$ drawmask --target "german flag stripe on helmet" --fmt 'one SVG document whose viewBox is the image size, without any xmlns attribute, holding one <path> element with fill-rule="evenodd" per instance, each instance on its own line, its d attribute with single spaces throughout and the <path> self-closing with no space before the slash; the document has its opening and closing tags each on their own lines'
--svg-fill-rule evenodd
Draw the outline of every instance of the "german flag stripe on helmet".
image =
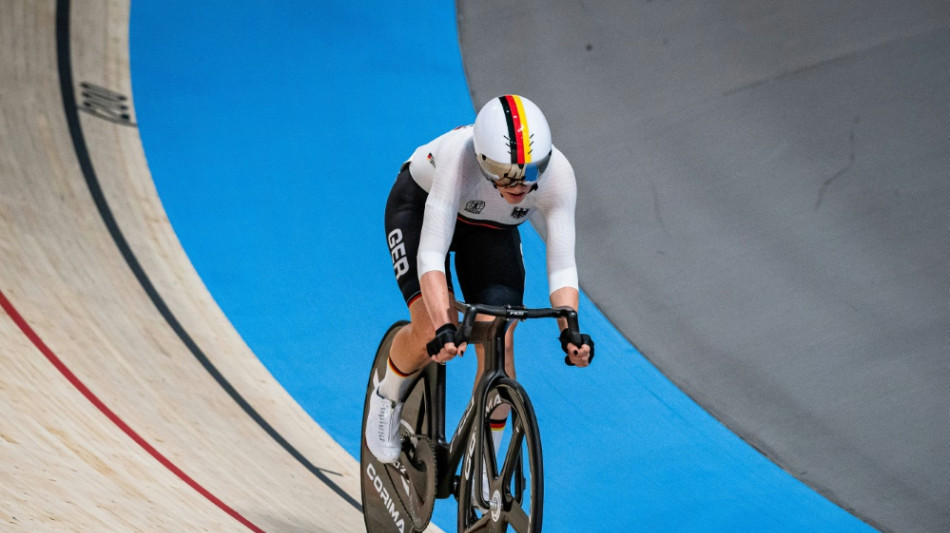
<svg viewBox="0 0 950 533">
<path fill-rule="evenodd" d="M 530 133 L 521 97 L 516 95 L 507 95 L 499 97 L 506 118 L 509 134 L 508 138 L 511 149 L 511 164 L 523 164 L 531 162 Z"/>
</svg>

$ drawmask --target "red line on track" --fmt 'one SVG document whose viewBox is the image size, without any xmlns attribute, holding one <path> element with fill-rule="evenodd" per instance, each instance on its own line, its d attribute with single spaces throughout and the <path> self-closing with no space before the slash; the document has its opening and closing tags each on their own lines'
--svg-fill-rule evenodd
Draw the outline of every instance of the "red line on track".
<svg viewBox="0 0 950 533">
<path fill-rule="evenodd" d="M 59 372 L 94 405 L 110 420 L 161 464 L 192 488 L 222 510 L 252 531 L 261 533 L 265 532 L 211 493 L 188 475 L 157 450 L 136 432 L 94 394 L 55 354 L 42 340 L 13 306 L 0 290 L 0 305 L 24 334 Z"/>
</svg>

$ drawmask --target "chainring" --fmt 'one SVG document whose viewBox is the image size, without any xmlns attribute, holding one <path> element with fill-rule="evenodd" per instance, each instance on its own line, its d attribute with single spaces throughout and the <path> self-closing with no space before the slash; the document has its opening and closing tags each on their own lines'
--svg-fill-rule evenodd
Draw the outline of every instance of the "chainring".
<svg viewBox="0 0 950 533">
<path fill-rule="evenodd" d="M 399 462 L 387 466 L 387 471 L 400 500 L 410 516 L 414 531 L 422 532 L 428 525 L 433 512 L 436 496 L 437 465 L 434 446 L 426 436 L 405 435 L 403 450 Z"/>
</svg>

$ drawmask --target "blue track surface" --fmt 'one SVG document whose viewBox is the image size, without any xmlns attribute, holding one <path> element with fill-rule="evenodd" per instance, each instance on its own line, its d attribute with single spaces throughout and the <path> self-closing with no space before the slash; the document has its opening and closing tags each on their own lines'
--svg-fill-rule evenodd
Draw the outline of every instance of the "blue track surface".
<svg viewBox="0 0 950 533">
<path fill-rule="evenodd" d="M 178 236 L 213 296 L 261 360 L 316 421 L 353 454 L 358 456 L 363 392 L 371 357 L 387 325 L 408 315 L 392 277 L 382 226 L 383 204 L 397 169 L 415 146 L 456 125 L 469 123 L 475 118 L 462 69 L 451 3 L 321 2 L 147 2 L 132 2 L 132 70 L 138 122 L 155 182 Z M 533 398 L 543 435 L 546 474 L 545 531 L 861 531 L 869 528 L 772 464 L 710 417 L 650 365 L 587 301 L 582 301 L 581 325 L 598 341 L 597 363 L 586 371 L 566 368 L 560 361 L 552 323 L 520 326 L 518 376 Z M 530 227 L 523 230 L 530 305 L 547 305 L 543 245 Z M 450 424 L 459 416 L 474 368 L 473 356 L 450 363 Z M 435 523 L 454 529 L 454 500 L 437 505 Z"/>
</svg>

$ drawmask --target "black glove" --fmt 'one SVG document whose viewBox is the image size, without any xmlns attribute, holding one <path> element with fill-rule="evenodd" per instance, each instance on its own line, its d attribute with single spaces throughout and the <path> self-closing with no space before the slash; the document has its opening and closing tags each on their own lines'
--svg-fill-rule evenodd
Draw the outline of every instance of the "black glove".
<svg viewBox="0 0 950 533">
<path fill-rule="evenodd" d="M 430 356 L 434 356 L 439 354 L 445 344 L 456 342 L 457 327 L 451 323 L 447 323 L 436 330 L 434 338 L 427 343 L 427 351 Z"/>
<path fill-rule="evenodd" d="M 563 351 L 567 354 L 568 352 L 568 344 L 572 343 L 578 346 L 585 344 L 590 347 L 590 352 L 589 363 L 593 361 L 594 355 L 594 343 L 590 336 L 586 334 L 574 334 L 573 336 L 567 327 L 560 334 L 559 339 Z M 569 356 L 565 356 L 565 363 L 569 366 L 575 366 L 570 360 Z"/>
</svg>

